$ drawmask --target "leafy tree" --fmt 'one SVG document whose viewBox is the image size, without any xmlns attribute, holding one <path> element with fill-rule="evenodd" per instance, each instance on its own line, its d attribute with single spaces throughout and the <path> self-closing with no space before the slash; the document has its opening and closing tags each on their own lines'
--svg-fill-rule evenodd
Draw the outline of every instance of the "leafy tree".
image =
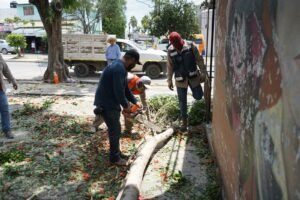
<svg viewBox="0 0 300 200">
<path fill-rule="evenodd" d="M 17 24 L 22 22 L 22 19 L 19 17 L 15 16 L 13 19 L 15 24 L 16 23 Z"/>
<path fill-rule="evenodd" d="M 65 82 L 70 78 L 69 74 L 68 67 L 64 62 L 62 40 L 62 13 L 63 9 L 70 9 L 74 8 L 79 5 L 77 0 L 54 0 L 50 1 L 46 0 L 29 0 L 29 4 L 30 3 L 36 6 L 39 13 L 44 26 L 45 30 L 47 34 L 48 42 L 48 66 L 44 74 L 44 82 L 53 82 L 54 76 L 54 72 L 56 72 L 59 78 L 60 82 Z"/>
<path fill-rule="evenodd" d="M 200 5 L 200 8 L 203 9 L 213 9 L 214 7 L 214 5 L 215 1 L 213 0 L 207 0 L 203 1 Z"/>
<path fill-rule="evenodd" d="M 141 23 L 143 28 L 143 32 L 145 33 L 149 31 L 150 27 L 150 17 L 147 15 L 146 15 L 142 18 Z"/>
<path fill-rule="evenodd" d="M 155 6 L 155 8 L 151 15 L 152 21 L 151 19 L 150 30 L 151 34 L 159 37 L 168 34 L 169 32 L 176 31 L 180 33 L 184 38 L 190 38 L 194 34 L 199 32 L 199 27 L 197 21 L 196 6 L 192 3 L 188 2 L 184 0 L 174 0 L 170 1 L 165 1 L 161 4 L 159 6 Z"/>
<path fill-rule="evenodd" d="M 26 42 L 26 38 L 23 35 L 19 34 L 11 34 L 6 37 L 6 40 L 10 46 L 15 47 L 15 48 L 17 52 L 19 57 L 21 56 L 20 49 L 22 48 L 26 48 L 27 44 Z"/>
<path fill-rule="evenodd" d="M 134 31 L 135 31 L 137 27 L 138 23 L 136 17 L 135 16 L 131 16 L 129 24 L 131 27 L 133 32 Z"/>
<path fill-rule="evenodd" d="M 17 24 L 17 25 L 21 23 L 24 25 L 25 25 L 31 22 L 32 21 L 26 20 L 22 20 L 22 19 L 18 17 L 15 17 L 11 18 L 5 18 L 4 21 L 5 23 L 10 24 Z"/>
<path fill-rule="evenodd" d="M 6 18 L 5 17 L 4 22 L 8 24 L 12 24 L 15 23 L 13 18 Z"/>
<path fill-rule="evenodd" d="M 99 4 L 101 12 L 102 17 L 103 31 L 110 34 L 116 34 L 118 38 L 119 37 L 124 38 L 125 34 L 126 22 L 125 9 L 126 11 L 126 0 L 99 0 Z"/>
<path fill-rule="evenodd" d="M 135 29 L 136 32 L 141 32 L 142 31 L 142 27 L 141 26 L 137 26 Z"/>
<path fill-rule="evenodd" d="M 72 16 L 76 17 L 81 23 L 83 29 L 83 33 L 86 34 L 90 34 L 95 32 L 96 25 L 100 22 L 101 14 L 101 10 L 99 4 L 99 0 L 78 0 L 80 6 L 70 9 L 66 11 L 68 14 L 72 14 Z"/>
</svg>

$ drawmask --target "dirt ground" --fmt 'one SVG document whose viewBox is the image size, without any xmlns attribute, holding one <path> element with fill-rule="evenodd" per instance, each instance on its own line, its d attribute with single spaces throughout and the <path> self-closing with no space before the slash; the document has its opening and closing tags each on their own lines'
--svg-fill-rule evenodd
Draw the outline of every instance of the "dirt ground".
<svg viewBox="0 0 300 200">
<path fill-rule="evenodd" d="M 127 171 L 127 167 L 122 168 L 111 166 L 108 160 L 108 154 L 109 148 L 105 126 L 101 130 L 96 133 L 92 132 L 91 127 L 93 106 L 92 105 L 92 98 L 86 97 L 44 97 L 18 96 L 9 98 L 12 109 L 12 119 L 13 129 L 16 134 L 16 139 L 11 141 L 1 138 L 0 145 L 0 187 L 1 199 L 87 199 L 110 199 L 114 198 Z M 123 152 L 128 155 L 135 151 L 136 146 L 142 140 L 144 131 L 141 134 L 134 137 L 122 136 L 121 142 Z"/>
<path fill-rule="evenodd" d="M 0 199 L 7 200 L 30 199 L 48 200 L 81 199 L 104 199 L 113 200 L 117 195 L 121 185 L 128 171 L 128 167 L 114 167 L 108 162 L 109 146 L 105 124 L 96 134 L 91 128 L 93 117 L 93 96 L 46 96 L 18 95 L 9 97 L 12 116 L 12 122 L 13 130 L 16 136 L 15 140 L 7 140 L 1 135 L 0 140 Z M 179 134 L 171 139 L 164 148 L 157 153 L 152 160 L 145 175 L 142 191 L 141 199 L 215 199 L 218 188 L 215 182 L 214 164 L 208 149 L 204 134 L 200 136 L 183 135 Z M 151 131 L 141 124 L 136 124 L 134 129 L 137 133 L 133 135 L 122 135 L 121 142 L 122 152 L 128 155 L 133 155 L 143 140 L 151 135 Z M 207 191 L 214 195 L 206 195 Z M 172 157 L 178 154 L 176 159 Z"/>
</svg>

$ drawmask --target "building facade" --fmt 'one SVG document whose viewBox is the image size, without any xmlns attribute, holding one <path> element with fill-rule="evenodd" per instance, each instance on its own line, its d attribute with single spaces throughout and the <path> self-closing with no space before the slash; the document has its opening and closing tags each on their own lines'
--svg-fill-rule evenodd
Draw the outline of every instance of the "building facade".
<svg viewBox="0 0 300 200">
<path fill-rule="evenodd" d="M 40 16 L 37 9 L 34 5 L 30 4 L 17 4 L 17 16 L 24 20 L 32 21 L 36 22 L 40 22 L 41 20 Z"/>
<path fill-rule="evenodd" d="M 270 199 L 275 200 L 288 199 L 292 200 L 300 198 L 300 75 L 300 22 L 298 24 L 300 0 L 281 1 L 277 0 L 236 0 L 234 1 L 217 1 L 216 58 L 216 70 L 213 121 L 213 144 L 222 177 L 226 199 L 247 199 L 251 200 L 260 199 Z"/>
</svg>

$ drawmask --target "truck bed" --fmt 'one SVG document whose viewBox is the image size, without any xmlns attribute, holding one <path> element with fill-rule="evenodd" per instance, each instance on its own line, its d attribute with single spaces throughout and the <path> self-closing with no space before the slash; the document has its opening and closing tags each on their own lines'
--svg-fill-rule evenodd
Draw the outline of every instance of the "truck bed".
<svg viewBox="0 0 300 200">
<path fill-rule="evenodd" d="M 67 60 L 78 60 L 99 61 L 103 61 L 105 60 L 105 56 L 106 44 L 107 35 L 94 35 L 74 34 L 64 34 L 62 38 L 62 40 L 64 51 L 64 59 Z"/>
</svg>

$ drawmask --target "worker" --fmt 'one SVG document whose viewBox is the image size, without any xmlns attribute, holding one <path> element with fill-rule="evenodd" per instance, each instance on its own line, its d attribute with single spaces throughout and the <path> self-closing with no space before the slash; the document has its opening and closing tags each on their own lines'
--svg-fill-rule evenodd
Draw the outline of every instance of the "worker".
<svg viewBox="0 0 300 200">
<path fill-rule="evenodd" d="M 147 119 L 150 120 L 149 111 L 147 106 L 146 95 L 146 89 L 150 89 L 149 88 L 151 84 L 151 79 L 147 76 L 138 77 L 138 76 L 131 73 L 128 73 L 128 86 L 131 91 L 134 95 L 139 95 L 143 108 L 146 112 Z M 124 116 L 125 120 L 125 127 L 124 134 L 131 134 L 133 125 L 132 120 L 131 121 L 129 117 Z"/>
<path fill-rule="evenodd" d="M 116 38 L 114 37 L 109 37 L 107 41 L 108 44 L 109 42 L 109 45 L 106 50 L 106 55 L 107 65 L 109 65 L 114 61 L 121 58 L 121 53 L 120 48 L 116 43 Z"/>
<path fill-rule="evenodd" d="M 110 162 L 115 165 L 126 165 L 127 161 L 124 159 L 127 157 L 120 152 L 120 143 L 121 127 L 120 120 L 121 106 L 123 109 L 123 113 L 130 114 L 130 102 L 133 104 L 137 104 L 137 100 L 129 89 L 128 87 L 127 76 L 128 71 L 135 67 L 136 64 L 140 64 L 139 60 L 140 56 L 138 52 L 134 49 L 127 51 L 122 60 L 120 59 L 116 60 L 110 65 L 105 68 L 100 79 L 98 87 L 96 91 L 94 104 L 96 107 L 98 115 L 99 114 L 103 117 L 104 121 L 108 128 L 109 141 L 110 145 Z"/>
<path fill-rule="evenodd" d="M 187 92 L 189 86 L 191 90 L 193 97 L 197 100 L 201 100 L 203 96 L 203 91 L 200 83 L 205 81 L 208 78 L 206 68 L 204 64 L 203 58 L 200 54 L 196 46 L 192 43 L 190 44 L 184 41 L 179 33 L 173 32 L 169 34 L 169 39 L 171 44 L 168 50 L 168 57 L 167 66 L 168 74 L 167 76 L 168 86 L 170 90 L 174 90 L 173 81 L 173 76 L 174 74 L 177 91 L 181 116 L 181 131 L 186 131 L 188 125 L 187 102 Z M 199 72 L 198 67 L 200 70 Z"/>
<path fill-rule="evenodd" d="M 11 72 L 6 63 L 1 55 L 0 56 L 0 108 L 1 118 L 2 130 L 4 133 L 5 137 L 9 139 L 13 139 L 14 137 L 11 131 L 10 115 L 9 111 L 9 107 L 7 98 L 6 93 L 5 95 L 6 89 L 4 79 L 4 77 L 7 78 L 8 82 L 13 84 L 13 87 L 16 91 L 18 88 L 16 81 L 11 73 Z"/>
</svg>

